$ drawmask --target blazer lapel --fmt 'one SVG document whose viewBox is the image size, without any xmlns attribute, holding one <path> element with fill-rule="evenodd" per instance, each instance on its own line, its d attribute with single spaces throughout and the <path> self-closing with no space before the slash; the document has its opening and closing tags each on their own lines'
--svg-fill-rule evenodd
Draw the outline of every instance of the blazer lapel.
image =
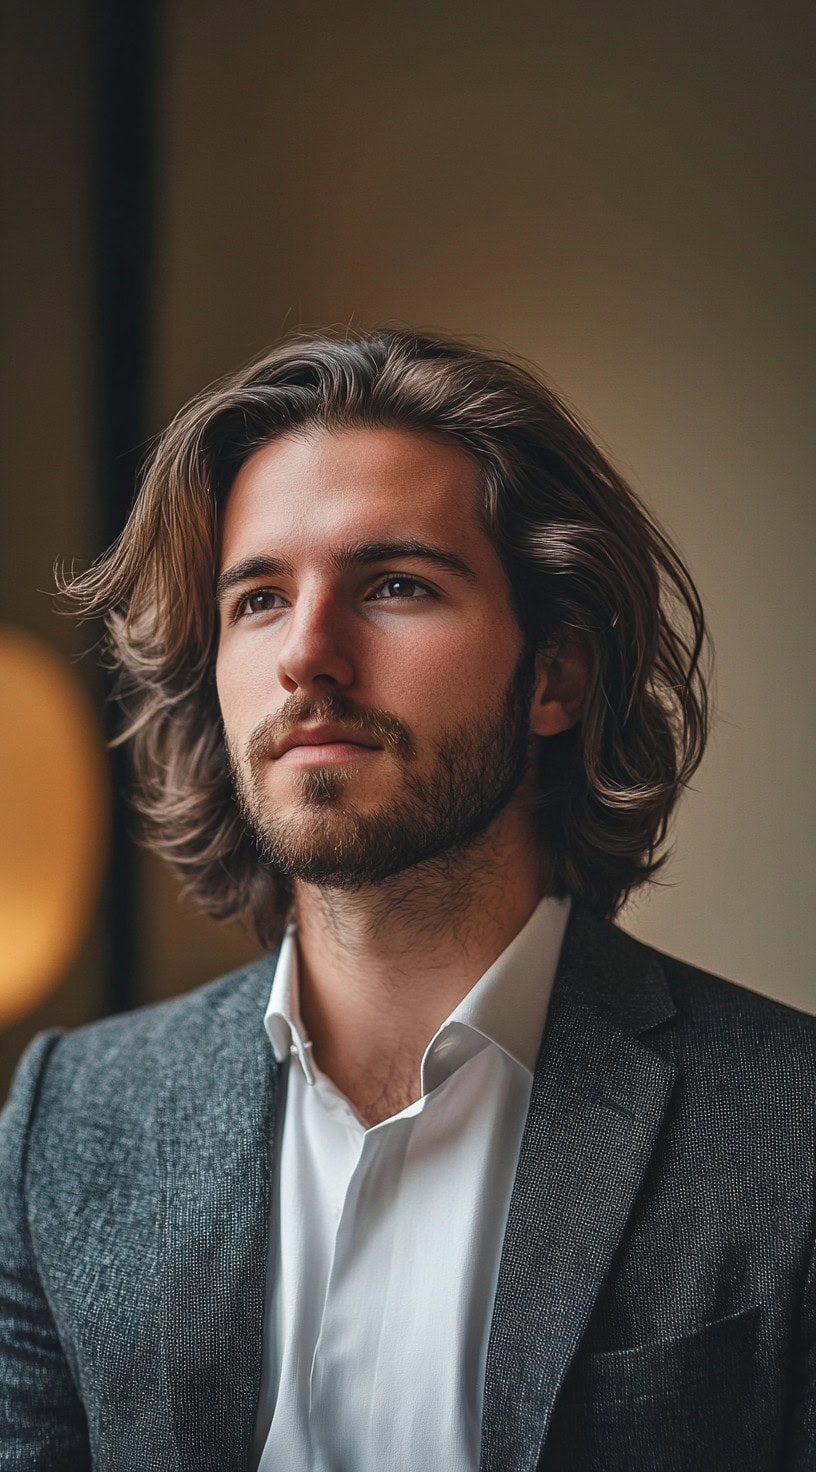
<svg viewBox="0 0 816 1472">
<path fill-rule="evenodd" d="M 496 1472 L 511 1465 L 518 1472 L 533 1472 L 540 1456 L 556 1399 L 614 1255 L 655 1144 L 676 1071 L 635 1035 L 672 1016 L 675 1009 L 658 961 L 614 927 L 573 906 L 538 1058 L 505 1232 L 487 1354 L 480 1472 Z"/>
<path fill-rule="evenodd" d="M 173 1062 L 159 1101 L 158 1144 L 162 1192 L 160 1253 L 162 1346 L 167 1390 L 181 1467 L 187 1472 L 217 1472 L 243 1464 L 250 1449 L 259 1394 L 269 1202 L 270 1156 L 275 1144 L 278 1069 L 262 1023 L 277 954 L 273 954 L 185 1018 L 174 1038 Z"/>
</svg>

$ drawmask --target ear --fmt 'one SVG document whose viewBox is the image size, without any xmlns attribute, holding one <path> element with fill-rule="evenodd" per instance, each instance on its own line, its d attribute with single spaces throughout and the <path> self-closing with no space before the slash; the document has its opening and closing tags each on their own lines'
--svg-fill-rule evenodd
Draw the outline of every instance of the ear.
<svg viewBox="0 0 816 1472">
<path fill-rule="evenodd" d="M 561 631 L 556 642 L 539 651 L 536 656 L 537 679 L 530 712 L 530 731 L 540 736 L 552 736 L 567 730 L 576 725 L 582 715 L 590 674 L 590 653 L 588 639 L 578 631 L 566 628 Z"/>
</svg>

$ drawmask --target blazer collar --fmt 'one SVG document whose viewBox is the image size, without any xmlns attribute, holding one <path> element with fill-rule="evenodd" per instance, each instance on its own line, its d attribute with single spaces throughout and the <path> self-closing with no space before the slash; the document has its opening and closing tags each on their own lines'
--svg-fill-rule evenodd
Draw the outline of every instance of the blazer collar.
<svg viewBox="0 0 816 1472">
<path fill-rule="evenodd" d="M 487 1353 L 480 1472 L 496 1472 L 510 1465 L 519 1472 L 533 1472 L 539 1461 L 557 1397 L 619 1243 L 658 1136 L 676 1070 L 638 1037 L 672 1017 L 676 1010 L 657 956 L 576 904 L 568 924 L 539 1053 L 506 1226 Z"/>
<path fill-rule="evenodd" d="M 217 1472 L 244 1465 L 251 1448 L 260 1384 L 271 1155 L 276 1148 L 278 1069 L 262 1023 L 274 965 L 274 955 L 249 970 L 204 989 L 201 1006 L 183 1014 L 159 1100 L 157 1136 L 161 1198 L 161 1337 L 165 1379 L 180 1467 L 185 1472 Z"/>
</svg>

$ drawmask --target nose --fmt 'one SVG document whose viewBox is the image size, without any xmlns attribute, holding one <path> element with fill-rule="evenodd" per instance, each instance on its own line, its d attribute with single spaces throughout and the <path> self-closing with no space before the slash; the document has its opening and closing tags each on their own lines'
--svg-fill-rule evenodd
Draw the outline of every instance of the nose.
<svg viewBox="0 0 816 1472">
<path fill-rule="evenodd" d="M 317 594 L 308 598 L 302 597 L 292 611 L 287 622 L 286 635 L 278 654 L 278 677 L 282 687 L 291 693 L 300 688 L 306 695 L 323 692 L 328 682 L 333 688 L 348 689 L 355 681 L 355 667 L 345 640 L 342 617 L 336 602 L 327 594 Z"/>
</svg>

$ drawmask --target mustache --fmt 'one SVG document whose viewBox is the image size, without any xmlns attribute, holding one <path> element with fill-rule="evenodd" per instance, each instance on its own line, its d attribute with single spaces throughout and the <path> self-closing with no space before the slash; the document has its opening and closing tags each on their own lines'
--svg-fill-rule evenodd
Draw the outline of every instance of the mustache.
<svg viewBox="0 0 816 1472">
<path fill-rule="evenodd" d="M 385 711 L 362 711 L 347 700 L 336 697 L 318 704 L 288 703 L 278 712 L 265 718 L 253 729 L 246 743 L 245 759 L 253 772 L 270 757 L 279 744 L 292 729 L 300 725 L 337 723 L 348 727 L 409 762 L 415 759 L 416 750 L 408 732 L 398 719 Z"/>
</svg>

